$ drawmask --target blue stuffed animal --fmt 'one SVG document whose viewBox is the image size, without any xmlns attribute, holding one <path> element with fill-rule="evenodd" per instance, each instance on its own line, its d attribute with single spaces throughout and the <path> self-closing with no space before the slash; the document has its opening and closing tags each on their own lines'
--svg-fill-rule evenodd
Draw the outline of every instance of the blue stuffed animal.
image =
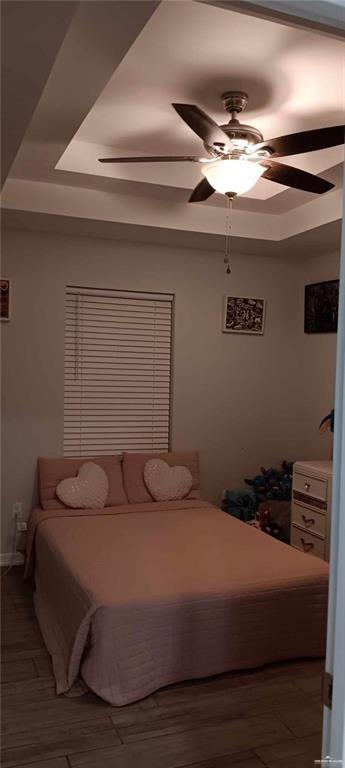
<svg viewBox="0 0 345 768">
<path fill-rule="evenodd" d="M 292 480 L 293 462 L 282 461 L 281 469 L 277 469 L 273 467 L 266 469 L 262 467 L 260 473 L 252 479 L 245 479 L 245 483 L 250 486 L 255 494 L 256 498 L 258 504 L 266 500 L 282 500 L 286 501 L 291 499 L 292 491 Z"/>
</svg>

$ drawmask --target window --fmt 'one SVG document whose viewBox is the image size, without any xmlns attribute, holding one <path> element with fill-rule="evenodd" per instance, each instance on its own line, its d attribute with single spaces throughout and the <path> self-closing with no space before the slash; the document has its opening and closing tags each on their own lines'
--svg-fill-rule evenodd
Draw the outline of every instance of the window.
<svg viewBox="0 0 345 768">
<path fill-rule="evenodd" d="M 172 342 L 172 321 L 173 295 L 90 289 L 68 286 L 66 290 L 64 436 L 64 455 L 69 456 L 90 456 L 128 450 L 167 450 L 169 446 L 170 418 L 170 385 Z"/>
</svg>

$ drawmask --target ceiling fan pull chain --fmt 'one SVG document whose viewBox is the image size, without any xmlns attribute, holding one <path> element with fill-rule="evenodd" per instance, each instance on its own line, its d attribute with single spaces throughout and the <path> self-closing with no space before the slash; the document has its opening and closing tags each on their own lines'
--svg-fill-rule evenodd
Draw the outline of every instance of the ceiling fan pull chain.
<svg viewBox="0 0 345 768">
<path fill-rule="evenodd" d="M 224 262 L 227 266 L 226 271 L 227 274 L 231 274 L 230 260 L 231 250 L 231 241 L 232 219 L 232 208 L 233 198 L 229 196 L 227 198 L 227 207 L 226 224 L 225 247 L 225 251 Z"/>
</svg>

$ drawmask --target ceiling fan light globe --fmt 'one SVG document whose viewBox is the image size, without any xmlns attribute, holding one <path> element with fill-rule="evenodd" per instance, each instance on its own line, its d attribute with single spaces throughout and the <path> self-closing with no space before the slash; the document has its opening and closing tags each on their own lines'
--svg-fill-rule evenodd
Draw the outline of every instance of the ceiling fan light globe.
<svg viewBox="0 0 345 768">
<path fill-rule="evenodd" d="M 230 193 L 238 195 L 243 194 L 251 189 L 265 171 L 265 167 L 251 161 L 240 158 L 234 159 L 218 160 L 213 163 L 209 163 L 201 169 L 203 174 L 215 191 L 225 194 Z"/>
</svg>

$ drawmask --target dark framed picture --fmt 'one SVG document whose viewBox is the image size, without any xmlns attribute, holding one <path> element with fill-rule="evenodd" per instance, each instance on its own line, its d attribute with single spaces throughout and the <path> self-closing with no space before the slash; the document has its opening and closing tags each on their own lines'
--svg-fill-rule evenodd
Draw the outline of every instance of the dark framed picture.
<svg viewBox="0 0 345 768">
<path fill-rule="evenodd" d="M 222 329 L 224 333 L 242 333 L 259 335 L 264 333 L 265 305 L 265 300 L 259 298 L 224 296 L 223 326 Z"/>
<path fill-rule="evenodd" d="M 11 288 L 10 279 L 6 278 L 0 278 L 0 319 L 6 321 L 10 321 L 10 290 Z"/>
<path fill-rule="evenodd" d="M 339 280 L 333 280 L 307 285 L 305 287 L 305 297 L 304 330 L 305 333 L 333 333 L 337 331 L 339 294 Z"/>
</svg>

